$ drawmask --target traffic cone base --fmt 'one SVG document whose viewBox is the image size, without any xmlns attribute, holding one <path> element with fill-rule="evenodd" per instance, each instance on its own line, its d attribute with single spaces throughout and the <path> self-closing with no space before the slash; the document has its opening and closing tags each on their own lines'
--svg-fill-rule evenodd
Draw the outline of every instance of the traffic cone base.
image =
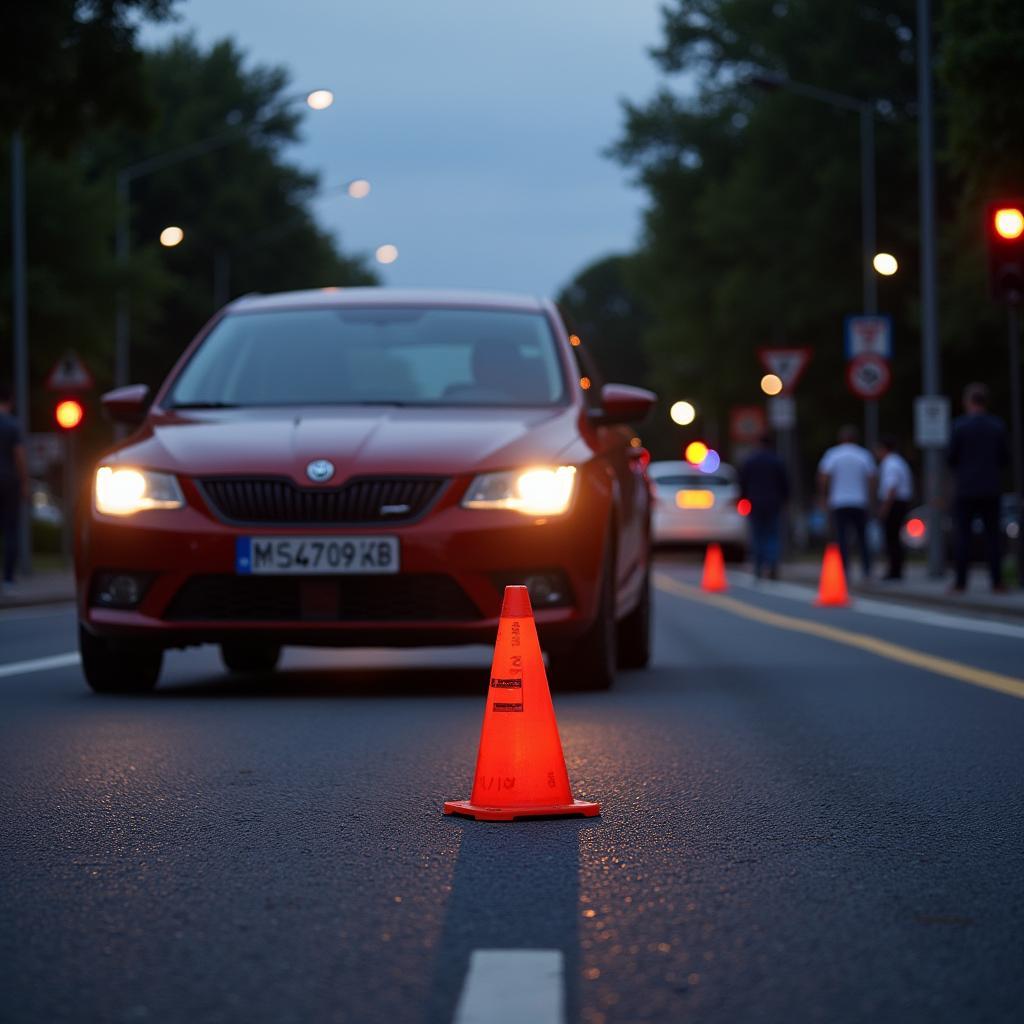
<svg viewBox="0 0 1024 1024">
<path fill-rule="evenodd" d="M 495 807 L 474 805 L 470 799 L 461 801 L 445 801 L 444 814 L 469 817 L 482 821 L 510 821 L 526 818 L 549 817 L 591 817 L 601 815 L 600 803 L 575 800 L 570 804 L 556 804 L 545 806 L 511 807 Z"/>
<path fill-rule="evenodd" d="M 815 602 L 817 606 L 843 607 L 850 604 L 842 558 L 837 544 L 831 542 L 826 548 L 823 557 L 818 596 Z"/>
<path fill-rule="evenodd" d="M 702 589 L 707 592 L 725 592 L 728 588 L 726 578 L 723 553 L 720 545 L 716 543 L 708 544 L 705 557 L 701 583 Z"/>
<path fill-rule="evenodd" d="M 443 812 L 488 821 L 511 821 L 522 818 L 598 816 L 600 804 L 573 799 L 528 593 L 525 586 L 505 587 L 472 790 L 469 800 L 445 801 Z"/>
</svg>

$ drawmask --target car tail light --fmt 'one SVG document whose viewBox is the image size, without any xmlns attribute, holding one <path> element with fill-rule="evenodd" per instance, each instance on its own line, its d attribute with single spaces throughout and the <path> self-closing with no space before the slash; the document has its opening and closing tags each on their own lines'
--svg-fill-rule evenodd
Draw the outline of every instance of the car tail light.
<svg viewBox="0 0 1024 1024">
<path fill-rule="evenodd" d="M 749 515 L 751 511 L 751 502 L 745 498 L 739 498 L 736 504 L 736 511 L 740 516 L 745 517 Z"/>
</svg>

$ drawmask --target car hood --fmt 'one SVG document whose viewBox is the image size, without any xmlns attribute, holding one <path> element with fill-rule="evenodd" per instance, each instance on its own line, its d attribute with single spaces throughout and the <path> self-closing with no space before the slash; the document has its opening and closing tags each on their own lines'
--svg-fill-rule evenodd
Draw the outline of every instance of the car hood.
<svg viewBox="0 0 1024 1024">
<path fill-rule="evenodd" d="M 286 475 L 307 486 L 306 466 L 313 460 L 329 459 L 335 467 L 332 484 L 362 473 L 435 474 L 448 476 L 554 460 L 578 437 L 578 410 L 571 406 L 553 409 L 432 409 L 405 407 L 359 407 L 325 410 L 209 410 L 155 414 L 141 431 L 107 460 L 196 476 L 229 474 Z"/>
</svg>

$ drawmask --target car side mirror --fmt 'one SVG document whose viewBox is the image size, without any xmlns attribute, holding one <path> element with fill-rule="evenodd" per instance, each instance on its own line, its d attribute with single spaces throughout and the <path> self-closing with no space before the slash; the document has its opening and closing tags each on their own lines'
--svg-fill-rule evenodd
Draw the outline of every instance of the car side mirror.
<svg viewBox="0 0 1024 1024">
<path fill-rule="evenodd" d="M 657 395 L 649 390 L 627 385 L 611 383 L 603 386 L 600 395 L 600 407 L 592 410 L 589 414 L 591 421 L 598 425 L 607 425 L 622 424 L 641 421 L 646 418 L 657 401 Z"/>
<path fill-rule="evenodd" d="M 102 407 L 109 418 L 115 422 L 130 425 L 137 425 L 143 421 L 149 406 L 149 386 L 142 384 L 136 384 L 118 388 L 104 394 L 101 398 Z"/>
</svg>

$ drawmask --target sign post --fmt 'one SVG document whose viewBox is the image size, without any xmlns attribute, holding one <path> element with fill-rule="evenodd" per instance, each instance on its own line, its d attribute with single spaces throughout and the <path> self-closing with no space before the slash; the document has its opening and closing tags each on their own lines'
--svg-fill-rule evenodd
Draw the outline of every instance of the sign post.
<svg viewBox="0 0 1024 1024">
<path fill-rule="evenodd" d="M 764 369 L 778 377 L 783 386 L 782 393 L 768 399 L 768 417 L 779 438 L 779 452 L 788 470 L 792 488 L 793 507 L 800 509 L 802 505 L 802 494 L 796 426 L 796 405 L 793 393 L 813 354 L 811 347 L 760 347 L 758 351 L 759 361 Z M 798 548 L 806 548 L 806 527 L 803 515 L 798 515 L 792 520 L 793 538 Z"/>
<path fill-rule="evenodd" d="M 889 363 L 892 357 L 892 319 L 886 315 L 848 315 L 844 320 L 844 347 L 846 358 L 851 365 L 863 357 L 869 357 L 884 362 L 886 379 L 890 378 Z M 851 374 L 848 367 L 847 381 L 852 391 L 864 400 L 864 432 L 865 446 L 872 450 L 877 442 L 879 429 L 877 400 L 888 388 L 888 383 L 876 394 L 871 393 L 870 384 L 858 390 L 850 378 Z M 871 375 L 861 365 L 856 372 L 858 377 Z"/>
</svg>

